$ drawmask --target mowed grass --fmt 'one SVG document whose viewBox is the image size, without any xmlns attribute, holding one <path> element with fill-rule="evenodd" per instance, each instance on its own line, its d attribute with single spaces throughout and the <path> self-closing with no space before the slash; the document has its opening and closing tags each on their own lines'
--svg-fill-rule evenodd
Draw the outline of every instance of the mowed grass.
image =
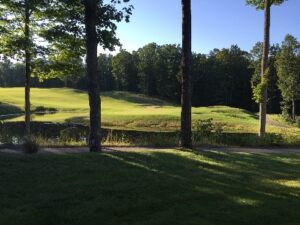
<svg viewBox="0 0 300 225">
<path fill-rule="evenodd" d="M 150 98 L 142 95 L 123 92 L 107 92 L 102 94 L 102 126 L 106 128 L 111 128 L 127 130 L 154 131 L 174 131 L 180 129 L 180 106 L 172 104 L 168 102 L 154 98 Z M 89 116 L 88 96 L 85 92 L 73 89 L 61 88 L 45 89 L 31 88 L 31 103 L 33 109 L 37 107 L 52 108 L 57 109 L 56 113 L 43 115 L 33 114 L 33 121 L 56 122 L 60 123 L 67 122 L 83 123 L 87 124 Z M 251 133 L 257 133 L 258 121 L 257 115 L 244 110 L 225 106 L 213 106 L 211 107 L 200 107 L 192 109 L 193 122 L 200 120 L 211 118 L 216 122 L 222 123 L 226 132 Z M 0 88 L 0 103 L 7 108 L 8 106 L 22 110 L 24 109 L 24 92 L 23 88 Z M 287 132 L 295 134 L 299 133 L 300 129 L 292 127 L 278 120 L 268 126 L 268 131 L 281 134 Z M 9 119 L 4 121 L 24 121 L 23 115 Z M 4 111 L 0 108 L 0 112 L 3 111 L 2 114 L 6 114 L 8 110 Z M 276 116 L 270 116 L 270 119 L 276 120 Z"/>
<path fill-rule="evenodd" d="M 300 220 L 300 155 L 271 155 L 265 154 L 259 155 L 243 153 L 226 153 L 212 151 L 206 152 L 187 152 L 171 149 L 165 150 L 142 150 L 99 153 L 52 155 L 22 155 L 0 154 L 0 224 L 11 225 L 63 225 L 67 224 L 78 225 L 96 225 L 100 224 L 111 225 L 159 225 L 163 224 L 214 225 L 253 225 L 298 225 Z"/>
</svg>

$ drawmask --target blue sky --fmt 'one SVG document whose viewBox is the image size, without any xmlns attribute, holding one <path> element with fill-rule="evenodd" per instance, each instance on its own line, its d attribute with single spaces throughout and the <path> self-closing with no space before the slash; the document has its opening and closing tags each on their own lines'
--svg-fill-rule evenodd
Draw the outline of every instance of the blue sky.
<svg viewBox="0 0 300 225">
<path fill-rule="evenodd" d="M 261 41 L 263 37 L 263 11 L 257 11 L 252 7 L 246 5 L 244 0 L 192 0 L 192 26 L 193 30 L 192 39 L 192 47 L 194 52 L 203 53 L 207 53 L 214 48 L 219 48 L 228 47 L 233 44 L 238 44 L 243 50 L 250 50 L 257 41 Z M 180 44 L 181 40 L 181 0 L 130 0 L 135 8 L 129 24 L 123 23 L 119 24 L 117 34 L 120 39 L 124 49 L 129 51 L 136 50 L 148 43 L 153 42 L 160 44 L 172 43 L 173 44 Z M 300 42 L 300 0 L 289 0 L 282 5 L 272 7 L 271 38 L 271 43 L 280 43 L 288 32 L 289 33 L 296 36 Z"/>
</svg>

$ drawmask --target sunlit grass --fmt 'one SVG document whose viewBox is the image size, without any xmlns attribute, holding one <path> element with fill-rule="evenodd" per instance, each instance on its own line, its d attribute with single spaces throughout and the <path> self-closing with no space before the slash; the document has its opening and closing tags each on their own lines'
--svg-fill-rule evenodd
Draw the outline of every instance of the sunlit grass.
<svg viewBox="0 0 300 225">
<path fill-rule="evenodd" d="M 135 129 L 133 130 L 172 131 L 180 129 L 180 107 L 159 99 L 146 97 L 142 95 L 132 94 L 124 92 L 108 92 L 102 94 L 102 126 L 106 128 L 111 128 L 128 130 Z M 88 123 L 89 114 L 88 97 L 86 93 L 78 90 L 63 88 L 42 89 L 38 88 L 31 88 L 31 103 L 33 109 L 42 106 L 46 108 L 53 108 L 57 110 L 56 113 L 43 115 L 33 114 L 33 121 L 51 122 L 55 122 L 64 123 L 62 122 Z M 192 112 L 193 121 L 213 118 L 215 122 L 221 122 L 226 132 L 251 133 L 257 133 L 258 121 L 257 115 L 244 110 L 225 106 L 214 106 L 212 107 L 203 107 L 193 108 Z M 23 88 L 0 88 L 0 102 L 5 103 L 18 108 L 24 111 L 24 92 Z M 284 126 L 271 125 L 267 127 L 268 132 L 277 133 L 286 133 L 286 131 L 297 134 L 300 130 L 285 124 Z M 8 119 L 5 121 L 24 121 L 24 116 L 19 116 L 14 118 Z M 278 124 L 283 124 L 283 121 L 278 121 Z M 269 118 L 275 118 L 273 115 Z"/>
<path fill-rule="evenodd" d="M 286 180 L 282 179 L 276 180 L 268 180 L 268 182 L 275 184 L 281 185 L 285 187 L 292 188 L 300 188 L 300 176 L 298 180 Z"/>
<path fill-rule="evenodd" d="M 143 95 L 124 92 L 105 92 L 101 95 L 102 101 L 102 127 L 110 129 L 127 131 L 129 130 L 140 131 L 163 132 L 177 132 L 180 128 L 180 106 L 155 98 L 147 97 Z M 224 106 L 212 106 L 210 107 L 196 107 L 192 109 L 192 113 L 193 125 L 197 121 L 212 118 L 215 123 L 221 123 L 223 128 L 223 132 L 230 134 L 234 133 L 236 136 L 228 136 L 217 142 L 205 137 L 201 139 L 201 144 L 226 144 L 254 146 L 269 144 L 282 145 L 300 145 L 300 129 L 287 123 L 278 115 L 268 115 L 267 133 L 271 135 L 260 141 L 256 136 L 258 128 L 258 118 L 257 114 L 241 109 Z M 86 92 L 73 89 L 63 88 L 42 89 L 38 88 L 32 88 L 31 93 L 32 110 L 43 107 L 47 109 L 54 109 L 54 113 L 40 114 L 33 112 L 32 116 L 32 120 L 38 122 L 71 123 L 83 124 L 88 125 L 89 119 L 89 112 L 88 97 Z M 0 88 L 0 115 L 18 113 L 9 119 L 1 119 L 7 122 L 24 121 L 24 116 L 19 113 L 25 110 L 23 104 L 24 92 L 23 88 Z M 151 143 L 157 145 L 161 146 L 164 142 L 161 137 Z M 121 139 L 121 143 L 126 143 L 133 144 L 131 141 Z M 178 139 L 172 144 L 177 145 Z M 111 140 L 114 144 L 117 140 Z"/>
</svg>

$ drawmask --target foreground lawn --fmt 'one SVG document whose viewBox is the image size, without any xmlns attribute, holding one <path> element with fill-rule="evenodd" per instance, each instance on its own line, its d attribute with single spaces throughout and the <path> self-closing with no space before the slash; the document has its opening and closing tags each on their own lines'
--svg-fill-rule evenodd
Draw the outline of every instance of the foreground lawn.
<svg viewBox="0 0 300 225">
<path fill-rule="evenodd" d="M 298 225 L 300 220 L 300 155 L 258 155 L 242 153 L 200 152 L 183 152 L 171 149 L 167 150 L 133 151 L 96 154 L 37 155 L 29 156 L 0 154 L 0 224 L 11 225 L 63 225 L 67 224 L 78 225 L 102 224 L 147 225 L 173 224 L 204 225 L 251 225 Z"/>
</svg>

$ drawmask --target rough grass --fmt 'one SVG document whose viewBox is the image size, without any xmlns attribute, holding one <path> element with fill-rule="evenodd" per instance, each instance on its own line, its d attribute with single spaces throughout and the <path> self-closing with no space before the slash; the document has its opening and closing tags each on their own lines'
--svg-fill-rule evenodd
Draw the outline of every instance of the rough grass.
<svg viewBox="0 0 300 225">
<path fill-rule="evenodd" d="M 180 107 L 155 98 L 151 98 L 140 95 L 123 92 L 108 92 L 102 94 L 102 122 L 103 127 L 112 128 L 142 130 L 155 130 L 170 131 L 179 129 Z M 89 113 L 87 93 L 78 90 L 63 88 L 44 89 L 32 88 L 31 93 L 31 102 L 33 110 L 41 108 L 52 109 L 53 113 L 46 114 L 42 115 L 38 114 L 33 114 L 33 121 L 58 122 L 68 122 L 87 123 Z M 247 111 L 240 109 L 223 106 L 214 106 L 212 107 L 205 107 L 193 108 L 193 121 L 204 119 L 213 118 L 214 121 L 223 123 L 225 127 L 225 131 L 231 132 L 252 133 L 256 132 L 258 124 L 258 120 L 256 115 Z M 23 88 L 0 88 L 0 102 L 21 110 L 24 108 L 24 93 Z M 270 125 L 269 132 L 281 130 L 282 127 Z M 6 121 L 21 121 L 24 117 L 17 117 Z"/>
<path fill-rule="evenodd" d="M 29 156 L 0 154 L 0 224 L 11 225 L 38 225 L 42 224 L 53 225 L 94 225 L 102 224 L 111 225 L 141 225 L 179 224 L 228 225 L 237 224 L 250 225 L 254 224 L 259 225 L 298 225 L 300 220 L 299 208 L 300 204 L 300 155 L 260 155 L 241 153 L 203 152 L 185 152 L 171 149 L 168 150 L 130 151 L 96 154 L 35 155 Z"/>
</svg>

